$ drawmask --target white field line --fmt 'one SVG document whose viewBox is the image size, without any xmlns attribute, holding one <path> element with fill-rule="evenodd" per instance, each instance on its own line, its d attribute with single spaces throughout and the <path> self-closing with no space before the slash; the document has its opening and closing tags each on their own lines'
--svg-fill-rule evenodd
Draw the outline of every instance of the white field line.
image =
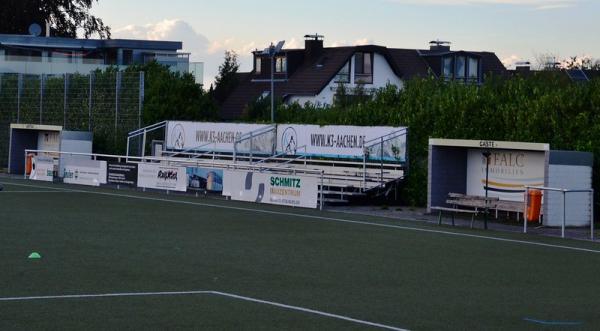
<svg viewBox="0 0 600 331">
<path fill-rule="evenodd" d="M 287 212 L 282 212 L 242 207 L 238 207 L 215 204 L 186 201 L 138 196 L 126 194 L 103 192 L 97 192 L 85 190 L 80 190 L 59 188 L 54 189 L 70 192 L 84 193 L 114 197 L 118 197 L 160 202 L 225 209 L 266 214 L 278 215 L 295 217 L 308 219 L 323 220 L 341 223 L 361 225 L 419 232 L 427 233 L 440 234 L 451 236 L 488 240 L 517 244 L 568 250 L 582 252 L 600 254 L 600 250 L 589 249 L 562 245 L 557 245 L 531 241 L 511 239 L 489 236 L 478 235 L 456 232 L 404 226 L 376 223 L 364 221 L 358 221 L 314 215 L 309 215 Z M 45 188 L 44 186 L 40 186 L 21 184 L 3 183 L 1 184 L 38 188 Z"/>
<path fill-rule="evenodd" d="M 0 191 L 0 194 L 19 193 L 76 193 L 78 192 L 62 191 L 56 191 L 58 190 L 51 191 L 33 190 L 27 190 L 21 191 L 17 190 L 11 191 L 13 190 L 9 191 Z"/>
<path fill-rule="evenodd" d="M 316 310 L 264 300 L 222 292 L 214 291 L 180 291 L 178 292 L 155 292 L 123 293 L 94 294 L 72 295 L 33 296 L 25 297 L 10 297 L 0 298 L 0 302 L 18 302 L 23 301 L 46 300 L 84 299 L 124 297 L 170 296 L 199 295 L 212 295 L 224 297 L 237 300 L 268 305 L 289 310 L 297 311 L 346 321 L 358 324 L 385 329 L 397 331 L 406 331 L 408 330 L 396 327 L 357 319 L 341 315 L 334 314 Z"/>
</svg>

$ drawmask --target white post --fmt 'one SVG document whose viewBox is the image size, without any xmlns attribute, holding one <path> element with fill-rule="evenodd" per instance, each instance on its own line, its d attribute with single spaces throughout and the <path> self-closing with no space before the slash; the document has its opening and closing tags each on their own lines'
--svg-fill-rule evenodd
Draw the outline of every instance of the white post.
<svg viewBox="0 0 600 331">
<path fill-rule="evenodd" d="M 595 230 L 594 217 L 594 189 L 592 189 L 591 192 L 591 240 L 593 241 L 595 240 L 595 236 L 594 232 Z"/>
<path fill-rule="evenodd" d="M 562 238 L 565 238 L 566 220 L 566 190 L 563 190 L 563 216 L 562 231 L 562 235 L 561 233 Z"/>
<path fill-rule="evenodd" d="M 320 195 L 320 208 L 321 212 L 323 210 L 324 202 L 324 170 L 322 170 L 321 173 L 321 178 Z"/>
<path fill-rule="evenodd" d="M 528 200 L 529 192 L 529 187 L 526 187 L 525 198 L 524 210 L 523 214 L 524 224 L 524 231 L 525 235 L 527 233 L 528 223 L 528 215 L 527 215 L 529 199 Z"/>
</svg>

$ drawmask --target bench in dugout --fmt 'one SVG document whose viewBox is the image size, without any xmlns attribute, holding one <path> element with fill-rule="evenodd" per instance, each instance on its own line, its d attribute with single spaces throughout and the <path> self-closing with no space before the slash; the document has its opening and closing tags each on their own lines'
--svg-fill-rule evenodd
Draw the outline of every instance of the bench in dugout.
<svg viewBox="0 0 600 331">
<path fill-rule="evenodd" d="M 455 193 L 449 193 L 445 204 L 452 206 L 452 207 L 433 207 L 429 208 L 439 212 L 438 219 L 438 224 L 441 225 L 442 221 L 443 212 L 447 212 L 451 213 L 451 217 L 452 225 L 455 226 L 455 217 L 456 213 L 471 214 L 471 221 L 470 226 L 473 228 L 475 217 L 481 212 L 487 210 L 485 209 L 492 210 L 497 209 L 500 202 L 499 198 L 493 197 L 488 197 L 488 198 L 477 196 L 471 196 Z"/>
</svg>

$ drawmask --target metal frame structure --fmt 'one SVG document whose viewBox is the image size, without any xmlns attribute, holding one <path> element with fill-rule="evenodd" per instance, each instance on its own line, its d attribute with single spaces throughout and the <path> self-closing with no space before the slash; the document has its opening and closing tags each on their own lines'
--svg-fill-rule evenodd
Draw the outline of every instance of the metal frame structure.
<svg viewBox="0 0 600 331">
<path fill-rule="evenodd" d="M 561 237 L 566 238 L 566 198 L 567 194 L 572 193 L 587 193 L 591 194 L 592 200 L 591 207 L 590 237 L 593 242 L 595 239 L 594 230 L 595 232 L 594 215 L 594 203 L 593 199 L 594 195 L 594 189 L 568 189 L 554 188 L 534 186 L 526 186 L 525 202 L 524 207 L 524 233 L 527 233 L 528 228 L 527 211 L 529 200 L 528 202 L 529 190 L 538 190 L 545 191 L 558 192 L 562 193 L 563 197 L 563 221 L 561 227 Z"/>
</svg>

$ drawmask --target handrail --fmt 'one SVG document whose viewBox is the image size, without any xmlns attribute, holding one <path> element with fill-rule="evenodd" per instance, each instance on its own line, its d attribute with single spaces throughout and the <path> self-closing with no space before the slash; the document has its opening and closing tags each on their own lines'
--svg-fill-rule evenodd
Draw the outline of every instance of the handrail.
<svg viewBox="0 0 600 331">
<path fill-rule="evenodd" d="M 257 163 L 257 164 L 264 163 L 270 160 L 274 160 L 282 156 L 290 155 L 292 155 L 287 152 L 283 152 L 269 157 L 258 162 Z M 296 151 L 299 149 L 304 149 L 304 150 L 306 154 L 307 149 L 307 145 L 304 145 L 304 146 L 297 148 Z"/>
<path fill-rule="evenodd" d="M 380 145 L 383 141 L 384 143 L 396 138 L 408 135 L 408 131 L 407 129 L 403 129 L 398 131 L 387 134 L 384 136 L 366 141 L 363 145 L 364 145 L 364 149 L 370 148 L 374 146 Z M 369 143 L 373 142 L 373 144 L 368 145 L 370 144 Z M 389 138 L 384 138 L 387 137 Z"/>
<path fill-rule="evenodd" d="M 216 142 L 208 142 L 210 143 L 203 144 L 203 145 L 181 151 L 163 151 L 163 154 L 168 154 L 172 157 L 174 157 L 177 155 L 183 155 L 192 154 L 189 152 L 198 151 L 207 146 L 214 145 L 216 150 Z M 214 150 L 212 151 L 207 151 L 209 152 L 214 152 Z M 206 151 L 202 151 L 205 152 L 207 152 Z"/>
<path fill-rule="evenodd" d="M 390 138 L 384 139 L 384 142 L 394 139 L 398 137 L 403 136 L 408 134 L 408 128 L 404 128 L 399 130 L 398 130 L 379 137 L 366 141 L 363 144 L 366 148 L 371 147 L 380 143 L 381 143 L 381 139 L 390 136 L 394 135 L 396 136 Z M 369 143 L 377 141 L 377 144 L 375 144 L 369 145 Z"/>
<path fill-rule="evenodd" d="M 240 135 L 240 137 L 233 143 L 239 143 L 262 134 L 267 133 L 275 129 L 276 131 L 277 126 L 275 125 L 267 125 L 256 130 Z M 245 136 L 249 136 L 249 138 L 245 138 Z M 261 132 L 263 130 L 266 132 Z"/>
<path fill-rule="evenodd" d="M 128 137 L 130 137 L 138 135 L 144 132 L 148 132 L 150 130 L 159 128 L 167 125 L 168 121 L 164 121 L 162 122 L 156 123 L 149 126 L 132 131 L 128 133 Z"/>
</svg>

